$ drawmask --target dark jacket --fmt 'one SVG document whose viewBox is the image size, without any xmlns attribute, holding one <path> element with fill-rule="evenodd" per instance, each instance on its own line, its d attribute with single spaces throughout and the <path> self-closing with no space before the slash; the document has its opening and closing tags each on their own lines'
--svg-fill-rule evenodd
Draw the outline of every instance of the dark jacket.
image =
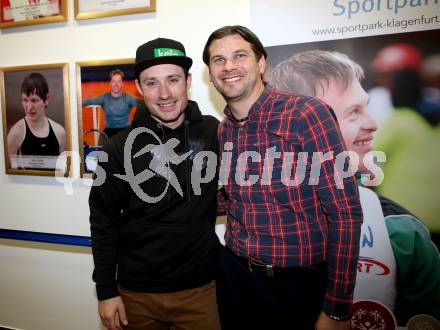
<svg viewBox="0 0 440 330">
<path fill-rule="evenodd" d="M 94 182 L 98 182 L 104 170 L 106 177 L 102 185 L 92 187 L 89 198 L 93 256 L 95 265 L 93 278 L 96 283 L 98 299 L 103 300 L 119 295 L 117 285 L 133 291 L 144 292 L 172 292 L 196 287 L 206 284 L 214 278 L 216 255 L 220 245 L 214 230 L 216 213 L 217 174 L 210 182 L 201 184 L 201 194 L 195 194 L 190 183 L 192 170 L 196 170 L 197 166 L 193 166 L 194 155 L 201 151 L 213 151 L 217 154 L 217 134 L 218 120 L 211 116 L 203 116 L 195 102 L 189 101 L 185 114 L 185 122 L 175 129 L 171 129 L 152 118 L 144 105 L 138 108 L 131 126 L 114 136 L 103 149 L 108 155 L 107 163 L 100 159 Z M 185 160 L 160 156 L 159 139 L 163 146 L 172 138 L 176 138 L 179 142 L 173 150 L 177 156 L 193 151 Z M 131 131 L 141 127 L 144 132 L 146 127 L 154 133 L 143 132 L 134 139 L 131 150 L 131 166 L 128 161 L 124 161 L 124 147 Z M 130 167 L 133 171 L 131 178 L 144 171 L 138 187 L 129 184 L 127 169 L 130 173 Z M 170 184 L 168 178 L 174 172 L 181 190 Z M 158 198 L 156 202 L 145 202 L 146 196 Z M 205 175 L 207 163 L 201 165 L 202 177 Z M 135 154 L 146 147 L 150 147 L 149 152 Z M 160 166 L 159 159 L 169 159 Z M 172 170 L 167 173 L 167 165 Z"/>
</svg>

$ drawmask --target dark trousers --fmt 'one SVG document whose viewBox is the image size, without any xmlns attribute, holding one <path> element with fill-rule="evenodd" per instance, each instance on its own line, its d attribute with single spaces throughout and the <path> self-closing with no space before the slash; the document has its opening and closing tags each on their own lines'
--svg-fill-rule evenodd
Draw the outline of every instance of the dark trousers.
<svg viewBox="0 0 440 330">
<path fill-rule="evenodd" d="M 304 268 L 300 267 L 291 274 L 278 278 L 272 278 L 251 272 L 243 258 L 238 257 L 229 248 L 224 248 L 220 256 L 219 271 L 217 282 L 217 298 L 221 322 L 223 330 L 266 329 L 264 330 L 282 329 L 313 330 L 316 321 L 321 311 L 327 283 L 327 276 L 325 262 L 313 268 Z"/>
</svg>

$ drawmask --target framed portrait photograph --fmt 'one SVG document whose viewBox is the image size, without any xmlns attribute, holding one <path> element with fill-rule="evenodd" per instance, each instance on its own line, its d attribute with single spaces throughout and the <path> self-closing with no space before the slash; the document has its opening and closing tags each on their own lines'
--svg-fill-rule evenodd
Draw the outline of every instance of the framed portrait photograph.
<svg viewBox="0 0 440 330">
<path fill-rule="evenodd" d="M 142 99 L 141 95 L 136 90 L 134 70 L 134 59 L 113 60 L 88 62 L 77 62 L 77 96 L 79 128 L 79 139 L 81 166 L 81 177 L 91 176 L 95 170 L 98 159 L 98 153 L 109 139 L 120 131 L 129 126 L 135 113 L 138 101 Z"/>
<path fill-rule="evenodd" d="M 75 19 L 80 20 L 95 18 L 141 13 L 154 12 L 156 11 L 156 0 L 74 0 L 75 15 Z"/>
<path fill-rule="evenodd" d="M 2 68 L 0 70 L 0 79 L 2 103 L 4 154 L 7 174 L 36 175 L 43 175 L 54 176 L 56 167 L 60 154 L 71 149 L 70 118 L 70 106 L 68 90 L 68 64 L 58 64 L 42 65 Z"/>
<path fill-rule="evenodd" d="M 1 11 L 0 14 L 0 28 L 6 28 L 30 25 L 66 21 L 67 19 L 67 0 L 0 0 Z"/>
</svg>

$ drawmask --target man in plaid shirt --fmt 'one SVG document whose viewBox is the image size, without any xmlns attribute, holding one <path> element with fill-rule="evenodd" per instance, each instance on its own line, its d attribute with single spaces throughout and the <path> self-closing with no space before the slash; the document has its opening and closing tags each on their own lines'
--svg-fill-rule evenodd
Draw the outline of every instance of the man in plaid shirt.
<svg viewBox="0 0 440 330">
<path fill-rule="evenodd" d="M 222 154 L 220 177 L 223 185 L 219 206 L 227 213 L 226 247 L 221 257 L 219 277 L 217 283 L 219 308 L 223 329 L 279 329 L 287 327 L 302 330 L 315 329 L 319 330 L 348 329 L 359 248 L 360 229 L 362 222 L 362 211 L 355 179 L 346 166 L 345 147 L 333 111 L 318 99 L 279 92 L 261 79 L 266 67 L 266 53 L 260 41 L 250 30 L 241 26 L 226 26 L 213 32 L 205 45 L 203 60 L 208 66 L 211 81 L 227 102 L 225 110 L 226 117 L 219 127 L 219 144 Z"/>
</svg>

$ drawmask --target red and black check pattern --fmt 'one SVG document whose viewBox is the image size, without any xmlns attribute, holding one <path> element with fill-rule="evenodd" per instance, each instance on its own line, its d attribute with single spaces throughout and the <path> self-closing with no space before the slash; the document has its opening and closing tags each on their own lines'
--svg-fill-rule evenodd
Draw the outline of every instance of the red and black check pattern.
<svg viewBox="0 0 440 330">
<path fill-rule="evenodd" d="M 228 181 L 223 182 L 226 200 L 219 200 L 219 208 L 224 208 L 228 217 L 226 239 L 227 246 L 240 256 L 255 256 L 264 262 L 282 267 L 314 265 L 326 260 L 328 265 L 328 287 L 323 308 L 326 312 L 343 316 L 350 312 L 359 250 L 360 229 L 363 218 L 355 178 L 351 177 L 342 180 L 335 168 L 335 157 L 346 149 L 332 110 L 318 99 L 281 93 L 266 84 L 265 90 L 249 111 L 247 122 L 241 126 L 231 120 L 232 115 L 229 109 L 225 109 L 226 118 L 219 127 L 219 144 L 223 162 L 231 161 L 230 172 L 223 172 Z M 304 175 L 295 172 L 300 161 L 307 164 Z M 312 166 L 312 159 L 322 161 L 321 167 Z M 226 142 L 233 142 L 232 150 L 224 149 Z M 319 180 L 312 180 L 310 173 L 319 173 Z M 339 178 L 344 189 L 338 189 L 336 182 Z M 267 156 L 271 150 L 272 157 Z"/>
</svg>

